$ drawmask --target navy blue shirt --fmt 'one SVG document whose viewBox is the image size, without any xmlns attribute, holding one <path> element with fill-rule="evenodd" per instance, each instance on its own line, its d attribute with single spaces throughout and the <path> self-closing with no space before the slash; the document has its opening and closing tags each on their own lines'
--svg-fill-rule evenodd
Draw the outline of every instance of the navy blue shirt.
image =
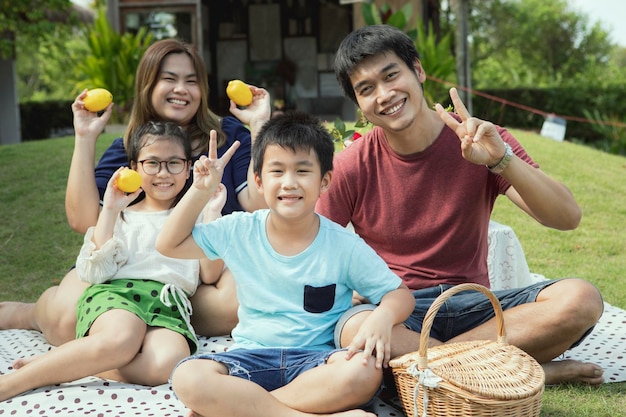
<svg viewBox="0 0 626 417">
<path fill-rule="evenodd" d="M 227 139 L 226 143 L 218 149 L 218 157 L 221 157 L 236 140 L 240 141 L 240 146 L 224 169 L 222 182 L 227 189 L 227 200 L 221 214 L 227 215 L 234 211 L 244 211 L 237 198 L 238 193 L 247 186 L 247 173 L 251 158 L 251 142 L 250 131 L 236 118 L 232 116 L 227 116 L 222 119 L 222 129 Z M 95 176 L 101 202 L 107 185 L 110 178 L 117 169 L 122 166 L 129 166 L 122 138 L 116 138 L 101 157 L 95 170 Z M 192 182 L 192 176 L 188 180 L 188 187 Z M 200 156 L 199 155 L 193 159 L 194 163 Z M 207 155 L 208 149 L 202 154 Z M 137 199 L 143 198 L 143 194 Z"/>
</svg>

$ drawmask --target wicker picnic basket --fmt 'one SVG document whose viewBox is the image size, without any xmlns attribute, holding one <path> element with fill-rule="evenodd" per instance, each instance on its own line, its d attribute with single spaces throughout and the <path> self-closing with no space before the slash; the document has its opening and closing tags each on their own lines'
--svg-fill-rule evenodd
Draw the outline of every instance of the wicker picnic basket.
<svg viewBox="0 0 626 417">
<path fill-rule="evenodd" d="M 498 300 L 488 288 L 478 284 L 460 284 L 445 291 L 433 302 L 424 319 L 419 350 L 391 359 L 390 364 L 404 412 L 407 417 L 464 417 L 468 416 L 495 417 L 528 417 L 539 416 L 544 388 L 544 375 L 542 367 L 529 355 L 520 349 L 507 343 L 501 306 Z M 446 344 L 428 348 L 428 337 L 437 311 L 448 298 L 464 290 L 476 290 L 485 294 L 493 304 L 497 326 L 497 341 L 472 341 Z"/>
</svg>

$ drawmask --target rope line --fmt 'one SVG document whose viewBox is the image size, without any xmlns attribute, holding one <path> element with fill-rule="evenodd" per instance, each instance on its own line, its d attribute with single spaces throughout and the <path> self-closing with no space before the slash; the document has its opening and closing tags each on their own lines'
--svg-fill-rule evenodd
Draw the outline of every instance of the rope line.
<svg viewBox="0 0 626 417">
<path fill-rule="evenodd" d="M 484 97 L 490 100 L 501 103 L 503 107 L 507 105 L 512 107 L 516 107 L 534 114 L 543 116 L 544 118 L 549 115 L 568 120 L 586 123 L 607 125 L 617 127 L 626 128 L 626 123 L 614 121 L 591 120 L 583 117 L 560 115 L 552 112 L 548 112 L 537 109 L 505 99 L 458 85 L 454 83 L 431 76 L 427 74 L 427 78 L 435 82 L 452 86 L 460 90 L 479 96 Z"/>
</svg>

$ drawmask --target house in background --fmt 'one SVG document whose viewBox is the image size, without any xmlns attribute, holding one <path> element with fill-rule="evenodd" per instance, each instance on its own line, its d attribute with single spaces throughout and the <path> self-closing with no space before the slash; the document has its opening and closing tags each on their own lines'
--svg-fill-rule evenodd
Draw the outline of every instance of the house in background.
<svg viewBox="0 0 626 417">
<path fill-rule="evenodd" d="M 359 1 L 347 0 L 108 0 L 107 11 L 112 26 L 122 32 L 135 31 L 144 26 L 148 26 L 156 38 L 177 37 L 192 43 L 202 54 L 208 71 L 211 94 L 210 107 L 220 114 L 228 114 L 228 100 L 225 92 L 228 81 L 238 79 L 267 89 L 275 102 L 282 100 L 286 108 L 295 107 L 314 114 L 326 120 L 333 120 L 338 116 L 345 120 L 355 120 L 357 107 L 343 96 L 332 69 L 333 56 L 340 42 L 352 29 L 363 25 Z M 397 9 L 409 1 L 378 1 L 374 3 L 386 3 Z M 420 10 L 422 0 L 411 0 L 415 10 Z"/>
</svg>

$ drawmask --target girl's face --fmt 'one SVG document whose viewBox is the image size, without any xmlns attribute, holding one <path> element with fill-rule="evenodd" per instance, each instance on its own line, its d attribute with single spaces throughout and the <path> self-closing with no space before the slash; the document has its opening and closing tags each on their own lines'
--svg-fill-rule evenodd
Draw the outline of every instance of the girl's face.
<svg viewBox="0 0 626 417">
<path fill-rule="evenodd" d="M 185 185 L 187 179 L 190 175 L 190 167 L 191 161 L 187 160 L 182 146 L 174 141 L 160 138 L 156 140 L 151 137 L 147 137 L 145 145 L 141 148 L 136 162 L 131 163 L 131 167 L 137 171 L 142 177 L 142 188 L 145 193 L 144 201 L 154 212 L 171 208 L 172 204 Z M 172 174 L 170 171 L 179 172 Z"/>
<path fill-rule="evenodd" d="M 182 126 L 187 126 L 195 116 L 201 103 L 201 91 L 198 85 L 197 79 L 197 75 L 190 57 L 184 53 L 173 53 L 166 56 L 162 63 L 159 75 L 151 96 L 151 103 L 157 114 L 165 120 L 176 122 Z"/>
</svg>

